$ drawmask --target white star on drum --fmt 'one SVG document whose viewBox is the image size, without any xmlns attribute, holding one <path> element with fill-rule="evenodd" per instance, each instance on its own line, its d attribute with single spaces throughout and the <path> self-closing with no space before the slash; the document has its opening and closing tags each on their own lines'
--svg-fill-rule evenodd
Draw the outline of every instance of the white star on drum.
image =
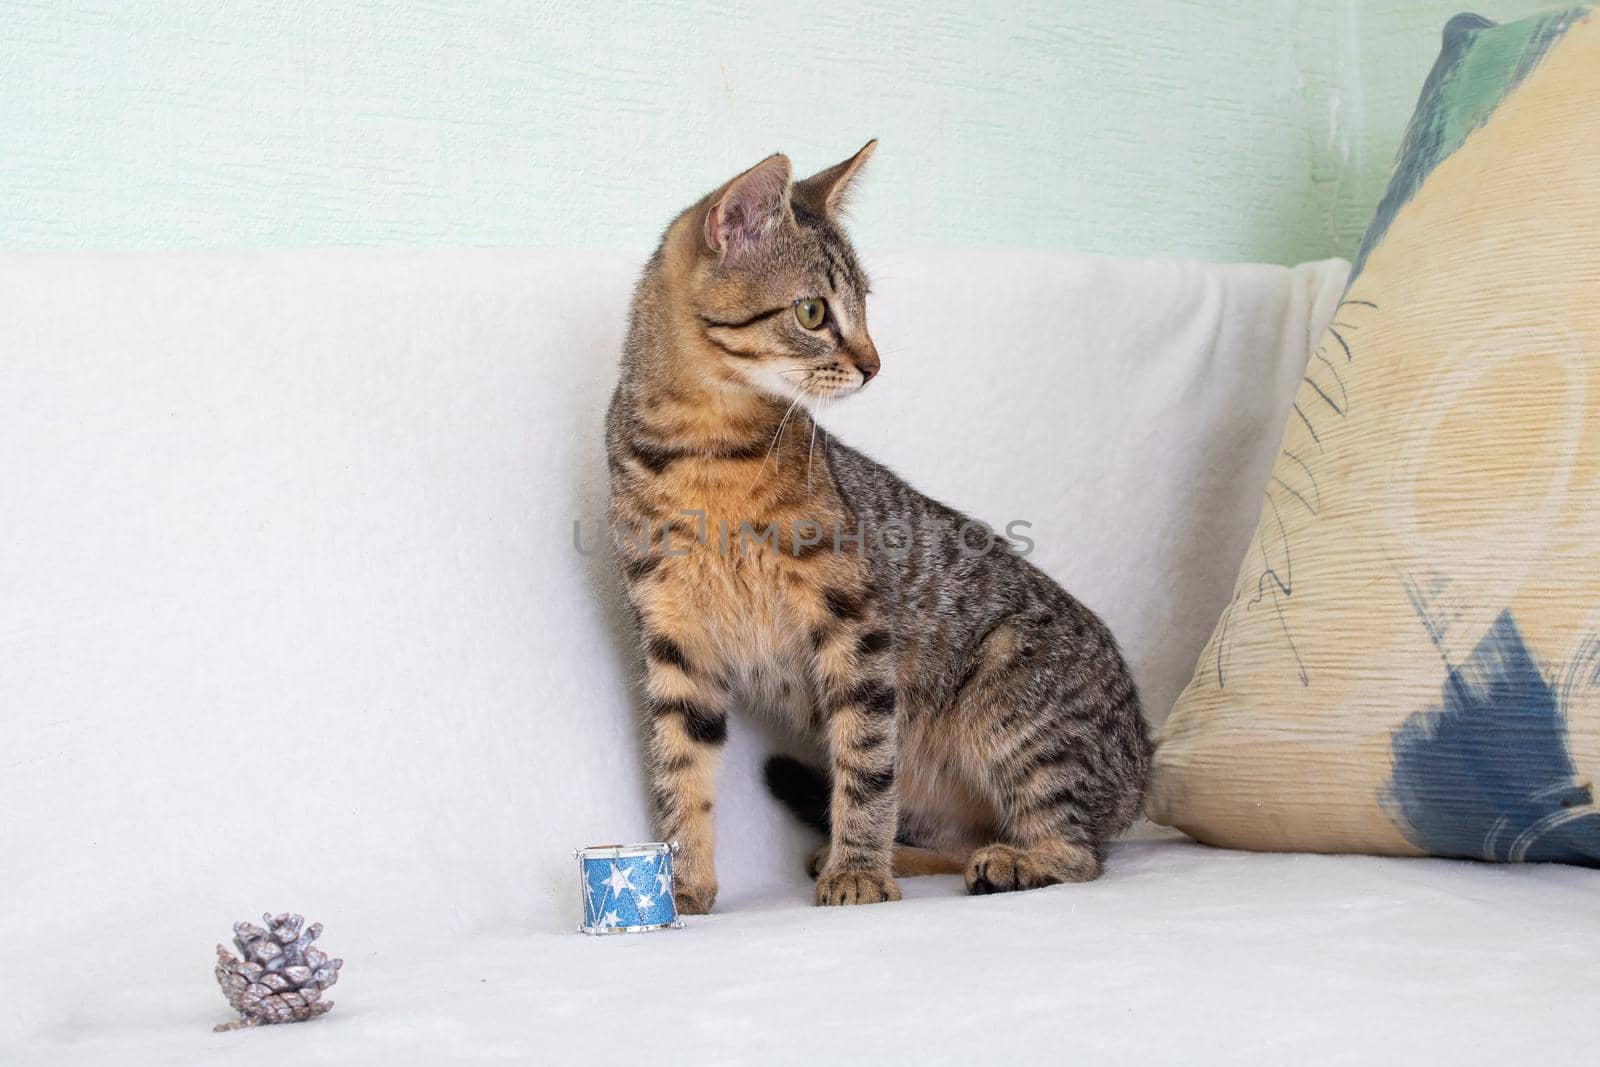
<svg viewBox="0 0 1600 1067">
<path fill-rule="evenodd" d="M 614 892 L 619 894 L 624 890 L 632 890 L 636 889 L 631 883 L 630 873 L 622 870 L 613 862 L 611 866 L 611 875 L 603 881 Z"/>
</svg>

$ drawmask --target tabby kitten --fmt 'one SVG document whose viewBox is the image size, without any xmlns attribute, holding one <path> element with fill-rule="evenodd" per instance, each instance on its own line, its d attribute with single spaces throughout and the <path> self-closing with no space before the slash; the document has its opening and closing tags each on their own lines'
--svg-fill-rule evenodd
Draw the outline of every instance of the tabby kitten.
<svg viewBox="0 0 1600 1067">
<path fill-rule="evenodd" d="M 786 156 L 773 155 L 704 198 L 673 221 L 637 286 L 621 375 L 607 419 L 612 528 L 646 660 L 650 777 L 660 833 L 680 845 L 675 864 L 677 904 L 683 913 L 705 913 L 714 902 L 713 782 L 733 705 L 774 709 L 825 744 L 832 768 L 814 781 L 792 760 L 769 765 L 769 782 L 801 807 L 808 790 L 819 799 L 832 842 L 814 859 L 817 904 L 848 904 L 900 899 L 893 874 L 962 870 L 972 894 L 1095 879 L 1107 840 L 1130 823 L 1139 806 L 1151 748 L 1134 685 L 1110 632 L 1094 614 L 1000 541 L 986 553 L 961 514 L 924 496 L 874 461 L 817 431 L 803 403 L 856 393 L 879 372 L 880 360 L 866 327 L 867 280 L 837 223 L 841 198 L 876 146 L 871 141 L 849 160 L 795 183 Z"/>
</svg>

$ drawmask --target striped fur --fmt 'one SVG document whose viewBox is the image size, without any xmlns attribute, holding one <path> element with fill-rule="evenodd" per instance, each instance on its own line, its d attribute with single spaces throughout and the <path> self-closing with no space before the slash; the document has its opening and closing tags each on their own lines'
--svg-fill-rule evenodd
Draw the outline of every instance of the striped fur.
<svg viewBox="0 0 1600 1067">
<path fill-rule="evenodd" d="M 876 373 L 880 362 L 864 321 L 868 282 L 836 221 L 842 195 L 874 145 L 805 182 L 791 182 L 787 158 L 775 155 L 711 194 L 672 223 L 638 285 L 621 376 L 606 423 L 615 545 L 644 651 L 652 794 L 660 832 L 679 843 L 676 877 L 680 909 L 703 913 L 714 903 L 714 782 L 728 714 L 737 705 L 773 711 L 824 743 L 831 762 L 822 784 L 830 841 L 816 881 L 819 904 L 861 903 L 899 898 L 893 875 L 964 867 L 970 892 L 992 892 L 1096 877 L 1105 841 L 1130 823 L 1139 805 L 1150 749 L 1133 683 L 1110 634 L 1098 618 L 1001 542 L 988 554 L 963 553 L 953 535 L 966 518 L 915 491 L 885 468 L 816 430 L 803 401 L 853 394 Z M 796 313 L 797 301 L 827 301 L 827 321 L 808 331 Z M 904 543 L 875 536 L 892 528 L 905 532 Z"/>
</svg>

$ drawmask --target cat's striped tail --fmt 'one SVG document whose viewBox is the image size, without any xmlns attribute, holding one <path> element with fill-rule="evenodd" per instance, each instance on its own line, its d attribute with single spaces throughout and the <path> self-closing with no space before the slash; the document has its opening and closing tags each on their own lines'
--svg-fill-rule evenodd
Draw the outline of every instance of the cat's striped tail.
<svg viewBox="0 0 1600 1067">
<path fill-rule="evenodd" d="M 764 764 L 764 777 L 768 790 L 802 822 L 825 835 L 830 834 L 830 808 L 831 783 L 826 773 L 785 755 L 773 755 Z"/>
</svg>

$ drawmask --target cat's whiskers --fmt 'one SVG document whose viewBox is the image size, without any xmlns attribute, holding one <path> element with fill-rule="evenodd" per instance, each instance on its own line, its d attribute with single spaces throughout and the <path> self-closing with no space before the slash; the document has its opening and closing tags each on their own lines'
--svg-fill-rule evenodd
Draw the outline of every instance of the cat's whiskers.
<svg viewBox="0 0 1600 1067">
<path fill-rule="evenodd" d="M 786 425 L 795 408 L 802 402 L 804 394 L 800 388 L 794 386 L 793 391 L 794 395 L 793 399 L 780 421 L 772 441 L 763 457 L 762 462 L 746 491 L 746 495 L 752 492 L 759 482 L 772 455 L 780 440 Z"/>
<path fill-rule="evenodd" d="M 818 420 L 823 404 L 819 402 L 819 410 L 812 414 L 812 424 L 807 456 L 806 488 L 808 493 L 811 488 L 812 459 L 814 451 Z"/>
<path fill-rule="evenodd" d="M 811 442 L 808 448 L 807 477 L 806 482 L 808 493 L 811 487 L 812 458 L 821 416 L 831 407 L 834 398 L 830 397 L 819 398 L 817 411 L 812 414 L 812 429 Z M 826 447 L 826 431 L 823 430 L 824 447 Z"/>
</svg>

